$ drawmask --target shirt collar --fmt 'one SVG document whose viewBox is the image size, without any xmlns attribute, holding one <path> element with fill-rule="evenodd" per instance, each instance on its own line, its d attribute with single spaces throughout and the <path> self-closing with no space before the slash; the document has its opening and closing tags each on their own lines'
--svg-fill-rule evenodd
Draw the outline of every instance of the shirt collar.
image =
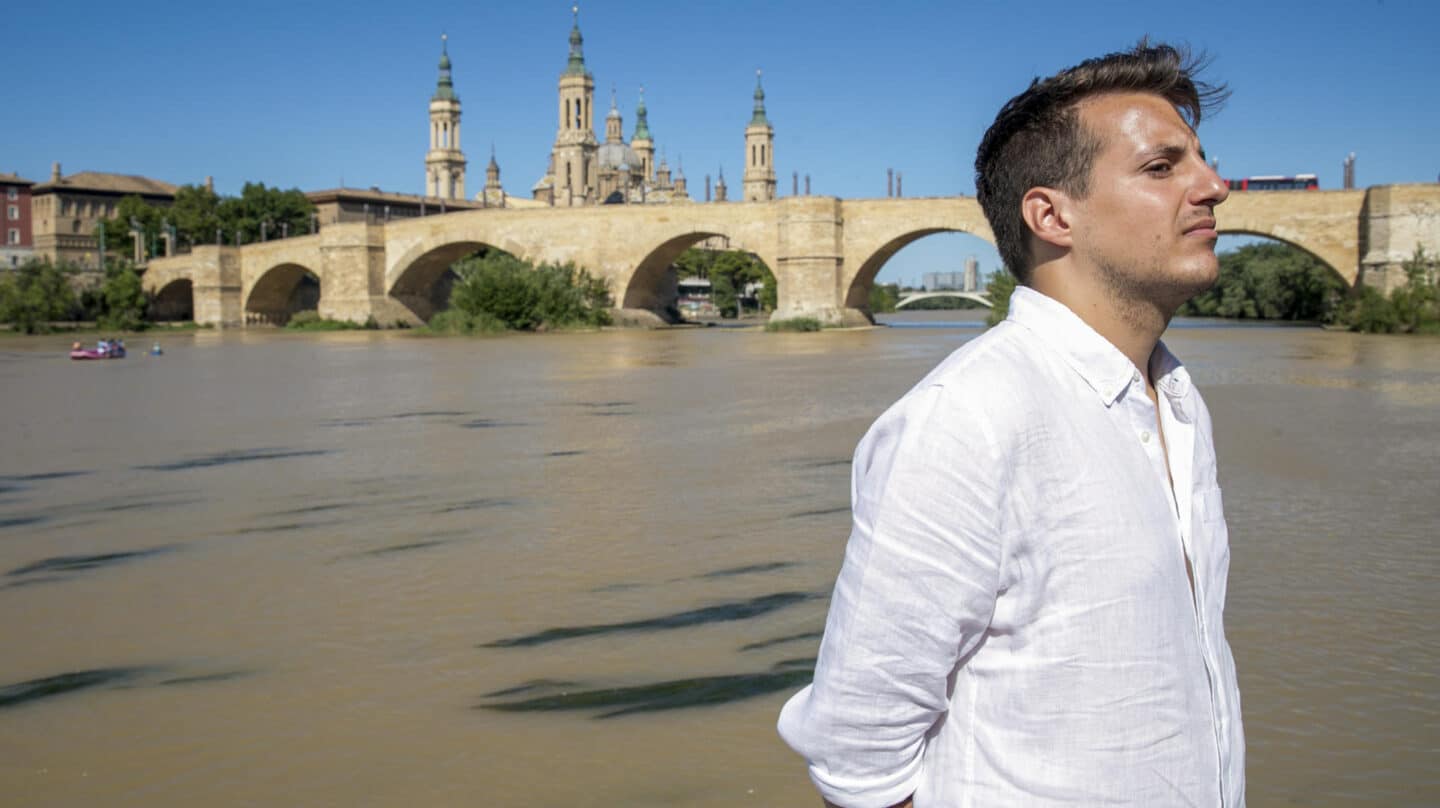
<svg viewBox="0 0 1440 808">
<path fill-rule="evenodd" d="M 1142 381 L 1138 370 L 1122 352 L 1087 324 L 1067 306 L 1027 286 L 1017 285 L 1010 299 L 1007 319 L 1035 333 L 1060 354 L 1109 407 L 1135 382 Z M 1150 369 L 1159 390 L 1166 396 L 1178 417 L 1188 422 L 1190 414 L 1184 404 L 1190 385 L 1188 372 L 1162 342 L 1157 344 L 1150 360 Z"/>
</svg>

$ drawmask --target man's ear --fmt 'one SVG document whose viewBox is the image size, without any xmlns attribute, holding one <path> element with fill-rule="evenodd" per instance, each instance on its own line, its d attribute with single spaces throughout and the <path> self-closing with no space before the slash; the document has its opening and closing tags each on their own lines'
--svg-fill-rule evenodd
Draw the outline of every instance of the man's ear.
<svg viewBox="0 0 1440 808">
<path fill-rule="evenodd" d="M 1022 198 L 1022 216 L 1027 226 L 1036 238 L 1050 245 L 1069 249 L 1072 245 L 1072 219 L 1073 207 L 1067 194 L 1057 189 L 1039 186 L 1030 188 Z"/>
</svg>

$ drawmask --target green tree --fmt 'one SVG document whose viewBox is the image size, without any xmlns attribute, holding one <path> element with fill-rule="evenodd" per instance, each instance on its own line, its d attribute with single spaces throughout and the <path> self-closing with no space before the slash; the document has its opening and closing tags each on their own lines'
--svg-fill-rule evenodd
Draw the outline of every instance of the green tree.
<svg viewBox="0 0 1440 808">
<path fill-rule="evenodd" d="M 1334 318 L 1345 287 L 1344 282 L 1320 260 L 1297 248 L 1279 242 L 1248 245 L 1219 255 L 1219 277 L 1213 287 L 1188 301 L 1177 313 L 1183 316 L 1201 316 L 1248 319 L 1328 321 Z"/>
<path fill-rule="evenodd" d="M 32 260 L 0 278 L 0 320 L 10 324 L 17 330 L 27 334 L 39 333 L 48 330 L 49 322 L 68 318 L 75 308 L 76 300 L 68 279 L 62 270 L 47 261 Z"/>
<path fill-rule="evenodd" d="M 767 266 L 752 254 L 741 250 L 711 250 L 690 248 L 680 255 L 672 265 L 680 278 L 695 277 L 711 281 L 711 301 L 724 317 L 737 317 L 739 312 L 739 295 L 749 283 L 762 284 L 757 296 L 761 310 L 773 311 L 778 305 L 778 287 L 773 274 Z"/>
<path fill-rule="evenodd" d="M 180 240 L 191 245 L 215 243 L 216 229 L 225 230 L 220 213 L 222 198 L 212 190 L 203 186 L 185 185 L 177 189 L 174 203 L 166 212 L 171 223 L 175 226 Z"/>
<path fill-rule="evenodd" d="M 991 308 L 986 320 L 988 326 L 993 326 L 1004 320 L 1008 314 L 1008 305 L 1010 297 L 1018 283 L 1013 274 L 1002 269 L 991 274 L 987 279 L 985 294 L 992 304 Z"/>
<path fill-rule="evenodd" d="M 149 301 L 143 290 L 138 274 L 128 266 L 120 266 L 109 271 L 100 292 L 105 311 L 96 321 L 104 329 L 135 331 L 142 330 L 146 325 L 146 309 Z"/>
<path fill-rule="evenodd" d="M 278 188 L 268 188 L 262 183 L 245 183 L 240 196 L 222 199 L 216 210 L 228 244 L 233 242 L 234 234 L 239 230 L 246 244 L 261 240 L 263 226 L 266 239 L 280 238 L 288 224 L 289 235 L 297 235 L 309 232 L 314 206 L 299 189 L 282 190 Z"/>
<path fill-rule="evenodd" d="M 451 293 L 450 306 L 467 323 L 497 321 L 512 330 L 539 330 L 580 326 L 598 326 L 609 324 L 611 303 L 607 283 L 570 264 L 544 264 L 536 266 L 501 251 L 489 251 L 458 262 L 453 268 L 459 277 Z M 447 323 L 458 316 L 450 313 L 444 319 Z"/>
<path fill-rule="evenodd" d="M 1418 244 L 1415 251 L 1403 265 L 1406 276 L 1406 284 L 1392 290 L 1388 298 L 1372 286 L 1362 286 L 1352 298 L 1340 319 L 1349 330 L 1371 333 L 1440 333 L 1440 289 L 1437 285 L 1440 263 L 1426 254 Z"/>
<path fill-rule="evenodd" d="M 869 298 L 869 309 L 872 314 L 885 313 L 895 312 L 900 296 L 899 285 L 895 283 L 884 284 L 874 283 L 871 287 Z"/>
<path fill-rule="evenodd" d="M 137 225 L 141 236 L 141 259 L 163 254 L 162 233 L 162 222 L 165 217 L 164 209 L 151 205 L 137 195 L 123 197 L 116 207 L 117 217 L 103 221 L 106 255 L 106 271 L 118 261 L 129 261 L 134 257 L 132 231 Z"/>
</svg>

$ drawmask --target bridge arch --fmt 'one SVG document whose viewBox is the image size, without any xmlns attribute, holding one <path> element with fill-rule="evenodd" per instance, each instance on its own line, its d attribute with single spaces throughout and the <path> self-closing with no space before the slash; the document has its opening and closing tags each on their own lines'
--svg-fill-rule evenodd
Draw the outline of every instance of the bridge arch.
<svg viewBox="0 0 1440 808">
<path fill-rule="evenodd" d="M 405 257 L 403 264 L 399 264 L 393 281 L 387 291 L 388 295 L 401 304 L 423 323 L 448 306 L 449 286 L 457 279 L 450 268 L 457 262 L 483 251 L 507 252 L 496 245 L 477 240 L 460 240 L 433 246 L 418 255 Z"/>
<path fill-rule="evenodd" d="M 945 226 L 912 228 L 891 236 L 877 244 L 870 245 L 846 291 L 845 307 L 868 312 L 870 294 L 875 278 L 886 263 L 904 248 L 923 238 L 943 233 L 959 233 L 981 239 L 994 245 L 987 229 L 983 234 L 963 227 Z"/>
<path fill-rule="evenodd" d="M 244 296 L 244 309 L 245 321 L 249 324 L 285 325 L 293 315 L 300 311 L 317 309 L 323 289 L 320 276 L 310 268 L 298 263 L 283 263 L 272 267 L 259 274 Z"/>
<path fill-rule="evenodd" d="M 733 235 L 723 231 L 727 228 L 712 227 L 693 230 L 667 237 L 644 253 L 635 264 L 633 271 L 621 277 L 623 289 L 612 289 L 617 304 L 621 309 L 649 311 L 669 323 L 678 320 L 678 313 L 672 309 L 677 294 L 673 284 L 677 280 L 667 272 L 686 250 L 712 238 L 725 239 L 729 249 L 748 253 L 768 269 L 772 277 L 776 276 L 776 265 L 758 250 L 751 250 L 740 244 L 732 244 Z"/>
<path fill-rule="evenodd" d="M 178 277 L 169 280 L 165 285 L 151 292 L 148 308 L 148 316 L 152 321 L 194 321 L 194 289 L 192 280 L 187 277 Z"/>
<path fill-rule="evenodd" d="M 1337 267 L 1333 261 L 1333 257 L 1316 251 L 1300 241 L 1285 238 L 1272 232 L 1266 232 L 1258 228 L 1222 228 L 1216 229 L 1220 236 L 1233 236 L 1256 237 L 1296 249 L 1315 259 L 1325 266 L 1348 287 L 1354 287 L 1358 273 L 1353 270 L 1348 273 Z M 1228 251 L 1223 244 L 1217 244 L 1216 252 Z"/>
</svg>

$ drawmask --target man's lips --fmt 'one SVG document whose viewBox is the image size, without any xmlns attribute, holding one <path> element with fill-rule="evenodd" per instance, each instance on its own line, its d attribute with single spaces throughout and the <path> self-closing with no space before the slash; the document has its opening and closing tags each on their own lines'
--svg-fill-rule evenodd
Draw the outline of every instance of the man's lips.
<svg viewBox="0 0 1440 808">
<path fill-rule="evenodd" d="M 1213 218 L 1201 220 L 1193 224 L 1184 231 L 1185 235 L 1195 236 L 1205 238 L 1217 238 L 1216 222 Z"/>
</svg>

